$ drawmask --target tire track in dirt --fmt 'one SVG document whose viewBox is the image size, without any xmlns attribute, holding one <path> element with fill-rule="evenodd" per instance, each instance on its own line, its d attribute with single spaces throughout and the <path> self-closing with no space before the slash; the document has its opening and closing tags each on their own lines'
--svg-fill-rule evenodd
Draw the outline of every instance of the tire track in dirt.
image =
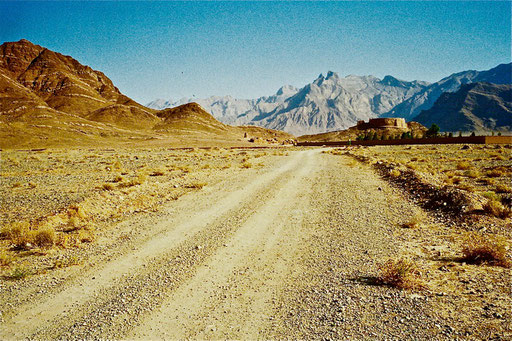
<svg viewBox="0 0 512 341">
<path fill-rule="evenodd" d="M 229 216 L 238 210 L 247 214 L 247 210 L 240 210 L 242 206 L 252 206 L 252 210 L 257 209 L 259 203 L 247 202 L 252 198 L 257 198 L 259 194 L 277 189 L 270 184 L 287 177 L 311 152 L 296 153 L 287 163 L 260 176 L 246 186 L 233 192 L 226 191 L 217 196 L 221 200 L 211 201 L 208 209 L 197 212 L 194 206 L 189 206 L 188 210 L 180 211 L 174 220 L 159 222 L 153 230 L 166 232 L 156 235 L 140 247 L 105 264 L 94 267 L 61 292 L 35 305 L 20 307 L 17 313 L 0 326 L 0 338 L 19 338 L 35 335 L 39 338 L 62 336 L 69 328 L 82 331 L 84 336 L 92 336 L 102 329 L 91 328 L 90 323 L 77 321 L 88 318 L 86 312 L 104 315 L 103 323 L 110 327 L 118 321 L 114 316 L 105 316 L 106 312 L 101 311 L 109 300 L 111 304 L 117 302 L 109 298 L 113 292 L 122 293 L 120 283 L 126 283 L 144 272 L 145 265 L 163 256 L 169 250 L 175 248 L 186 241 L 193 239 L 203 230 L 220 222 L 230 221 Z M 112 328 L 106 328 L 105 331 L 113 332 Z M 207 239 L 209 233 L 205 233 L 203 237 Z M 70 334 L 76 337 L 81 334 Z M 201 262 L 194 262 L 195 266 Z"/>
<path fill-rule="evenodd" d="M 272 300 L 288 270 L 288 263 L 293 261 L 296 243 L 301 238 L 297 233 L 302 222 L 303 214 L 308 210 L 304 206 L 307 201 L 302 200 L 310 190 L 310 180 L 315 176 L 319 166 L 316 151 L 309 151 L 306 159 L 290 178 L 279 184 L 280 188 L 268 201 L 246 220 L 231 239 L 197 271 L 195 275 L 167 298 L 156 312 L 148 315 L 142 322 L 138 328 L 128 335 L 128 339 L 182 339 L 257 338 L 263 325 L 269 321 L 268 312 L 272 310 Z"/>
</svg>

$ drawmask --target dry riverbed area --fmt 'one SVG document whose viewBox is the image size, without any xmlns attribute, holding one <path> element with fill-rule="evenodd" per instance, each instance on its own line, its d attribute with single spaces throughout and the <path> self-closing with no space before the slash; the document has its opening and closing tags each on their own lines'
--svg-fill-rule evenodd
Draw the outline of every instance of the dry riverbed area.
<svg viewBox="0 0 512 341">
<path fill-rule="evenodd" d="M 2 151 L 0 270 L 0 339 L 345 339 L 511 339 L 510 247 L 511 239 L 507 181 L 510 177 L 510 148 L 482 146 L 401 146 L 333 149 L 310 148 L 230 149 L 150 149 Z M 441 197 L 465 208 L 459 214 L 421 201 L 428 190 L 439 191 L 448 185 L 448 190 L 466 191 L 462 200 L 456 193 Z M 485 207 L 495 201 L 495 211 Z"/>
</svg>

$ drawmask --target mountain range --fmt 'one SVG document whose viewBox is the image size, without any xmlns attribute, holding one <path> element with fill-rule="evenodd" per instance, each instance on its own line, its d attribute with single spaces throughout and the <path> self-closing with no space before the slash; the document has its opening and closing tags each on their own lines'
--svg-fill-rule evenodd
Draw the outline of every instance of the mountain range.
<svg viewBox="0 0 512 341">
<path fill-rule="evenodd" d="M 223 97 L 212 97 L 205 99 L 193 99 L 222 122 L 236 124 L 248 124 L 286 131 L 297 136 L 343 130 L 355 125 L 357 121 L 377 117 L 402 117 L 409 121 L 414 120 L 424 110 L 430 109 L 443 93 L 457 91 L 462 84 L 481 82 L 497 84 L 511 84 L 512 64 L 502 64 L 487 71 L 477 71 L 473 70 L 455 73 L 432 84 L 421 81 L 404 81 L 388 75 L 382 79 L 372 76 L 358 76 L 350 75 L 342 78 L 337 73 L 330 71 L 325 76 L 321 74 L 316 80 L 300 89 L 289 86 L 282 87 L 275 95 L 252 100 L 242 99 L 235 99 L 229 96 Z M 185 103 L 192 100 L 184 98 L 176 102 L 159 100 L 149 103 L 148 107 L 161 109 Z M 492 125 L 474 126 L 460 125 L 456 130 L 491 130 L 501 127 Z"/>
<path fill-rule="evenodd" d="M 245 136 L 276 141 L 293 138 L 288 133 L 253 127 L 235 127 L 224 124 L 218 121 L 198 104 L 190 103 L 173 109 L 157 110 L 145 107 L 123 94 L 119 90 L 105 74 L 82 64 L 71 57 L 50 50 L 25 40 L 0 44 L 0 147 L 53 145 L 100 144 L 115 142 L 131 143 L 139 141 L 149 141 L 160 140 L 168 146 L 177 145 L 190 145 L 197 141 L 203 144 L 214 143 L 243 144 Z"/>
<path fill-rule="evenodd" d="M 508 84 L 497 84 L 481 82 L 462 84 L 458 90 L 452 93 L 447 91 L 441 95 L 430 109 L 422 111 L 415 119 L 426 126 L 436 123 L 446 131 L 478 131 L 493 130 L 512 131 L 512 85 Z"/>
</svg>

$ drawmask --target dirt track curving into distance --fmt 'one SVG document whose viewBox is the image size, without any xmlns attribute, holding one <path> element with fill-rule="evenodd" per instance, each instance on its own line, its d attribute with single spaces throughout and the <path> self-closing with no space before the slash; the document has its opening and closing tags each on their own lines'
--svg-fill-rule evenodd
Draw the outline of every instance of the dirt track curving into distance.
<svg viewBox="0 0 512 341">
<path fill-rule="evenodd" d="M 391 188 L 368 167 L 357 163 L 349 157 L 323 154 L 318 150 L 301 150 L 251 176 L 223 180 L 200 191 L 187 194 L 159 214 L 127 222 L 125 227 L 142 232 L 124 247 L 94 262 L 59 285 L 58 289 L 41 294 L 32 292 L 23 303 L 5 312 L 0 327 L 0 339 L 81 339 L 85 338 L 177 339 L 340 338 L 417 338 L 448 337 L 454 330 L 448 330 L 446 318 L 436 312 L 436 295 L 420 294 L 369 284 L 368 278 L 376 275 L 376 264 L 402 252 L 397 235 L 400 225 L 419 210 Z M 460 323 L 461 334 L 466 325 Z"/>
</svg>

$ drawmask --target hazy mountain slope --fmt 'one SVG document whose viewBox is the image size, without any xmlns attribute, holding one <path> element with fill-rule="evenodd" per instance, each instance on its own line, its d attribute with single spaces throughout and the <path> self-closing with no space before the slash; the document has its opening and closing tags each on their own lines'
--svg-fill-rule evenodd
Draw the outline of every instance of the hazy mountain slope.
<svg viewBox="0 0 512 341">
<path fill-rule="evenodd" d="M 388 75 L 382 80 L 372 76 L 348 76 L 342 79 L 335 72 L 328 72 L 326 76 L 321 75 L 312 83 L 305 86 L 296 94 L 288 99 L 271 112 L 262 114 L 253 118 L 250 123 L 269 128 L 283 130 L 296 135 L 313 134 L 344 129 L 356 124 L 358 120 L 367 120 L 381 114 L 424 88 L 428 83 L 415 81 L 411 82 L 400 81 Z"/>
<path fill-rule="evenodd" d="M 501 85 L 480 82 L 462 85 L 458 91 L 451 93 L 447 92 L 442 94 L 437 100 L 431 109 L 421 112 L 415 119 L 426 126 L 429 126 L 434 123 L 438 124 L 443 131 L 486 131 L 493 130 L 508 131 L 512 130 L 512 85 L 508 84 Z"/>
<path fill-rule="evenodd" d="M 208 111 L 217 119 L 224 123 L 229 124 L 235 123 L 244 124 L 250 121 L 254 116 L 274 110 L 277 106 L 285 101 L 289 97 L 296 93 L 299 90 L 290 85 L 281 87 L 273 96 L 266 96 L 255 99 L 237 99 L 230 96 L 212 96 L 204 99 L 190 98 L 183 98 L 177 101 L 158 99 L 147 104 L 148 107 L 160 110 L 167 108 L 171 108 L 192 102 L 196 102 Z"/>
<path fill-rule="evenodd" d="M 496 67 L 486 71 L 474 71 L 476 70 L 465 71 L 453 74 L 427 87 L 410 98 L 399 104 L 383 116 L 396 117 L 402 117 L 407 120 L 411 120 L 423 110 L 430 109 L 443 92 L 453 92 L 458 90 L 462 84 L 478 82 L 485 82 L 499 84 L 511 84 L 512 70 L 512 63 L 508 64 L 501 64 Z"/>
</svg>

